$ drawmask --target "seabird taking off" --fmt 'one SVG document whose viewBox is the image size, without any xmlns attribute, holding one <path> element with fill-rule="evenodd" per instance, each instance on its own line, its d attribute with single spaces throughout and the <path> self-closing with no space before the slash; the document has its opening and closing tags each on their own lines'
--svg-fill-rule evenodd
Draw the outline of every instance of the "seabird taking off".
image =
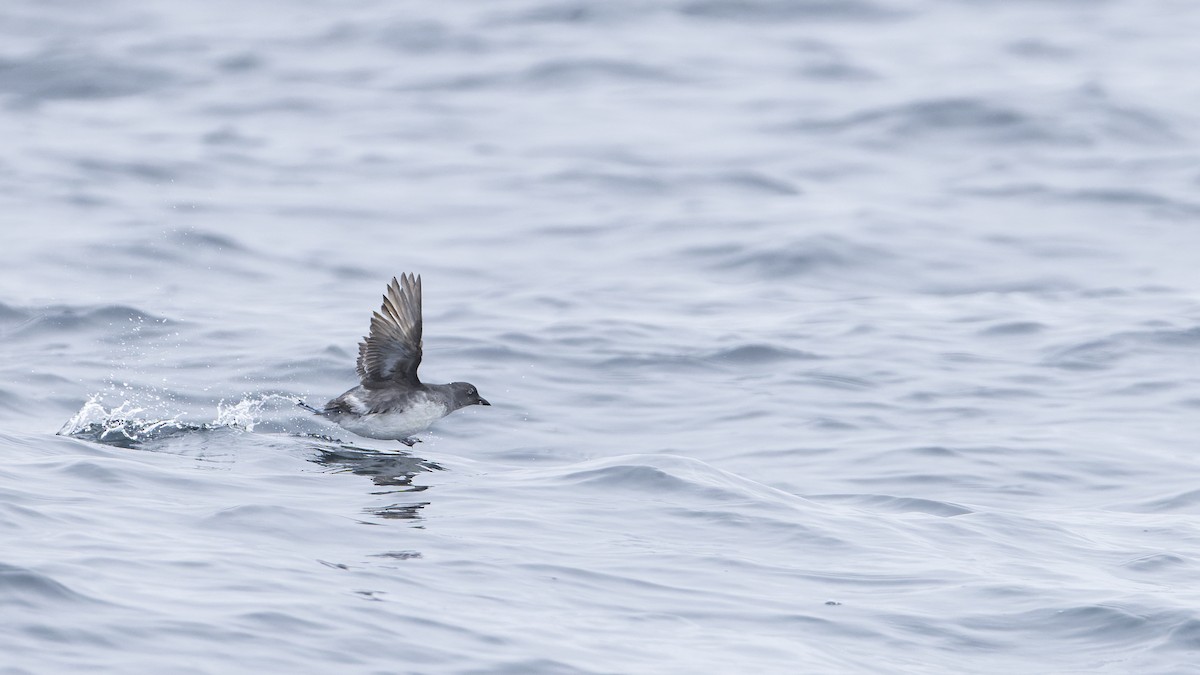
<svg viewBox="0 0 1200 675">
<path fill-rule="evenodd" d="M 454 382 L 447 384 L 426 384 L 419 381 L 417 373 L 422 357 L 422 321 L 421 278 L 410 273 L 390 282 L 380 311 L 373 314 L 369 335 L 360 342 L 356 370 L 362 383 L 328 402 L 321 411 L 298 400 L 298 405 L 358 435 L 377 439 L 398 440 L 410 447 L 419 440 L 411 436 L 430 427 L 434 422 L 456 410 L 471 405 L 491 406 L 488 401 L 480 397 L 476 387 L 466 382 Z"/>
</svg>

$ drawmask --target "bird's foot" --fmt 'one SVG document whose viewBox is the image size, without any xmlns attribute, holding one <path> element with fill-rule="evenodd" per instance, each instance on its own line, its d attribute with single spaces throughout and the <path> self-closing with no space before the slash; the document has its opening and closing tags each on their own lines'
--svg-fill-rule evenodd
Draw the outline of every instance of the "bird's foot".
<svg viewBox="0 0 1200 675">
<path fill-rule="evenodd" d="M 321 414 L 321 411 L 316 409 L 308 404 L 302 399 L 296 399 L 296 404 L 300 407 L 310 412 L 317 414 Z"/>
<path fill-rule="evenodd" d="M 406 438 L 398 439 L 398 441 L 409 447 L 412 447 L 416 444 L 414 443 L 423 442 L 422 439 L 414 437 L 408 437 Z"/>
</svg>

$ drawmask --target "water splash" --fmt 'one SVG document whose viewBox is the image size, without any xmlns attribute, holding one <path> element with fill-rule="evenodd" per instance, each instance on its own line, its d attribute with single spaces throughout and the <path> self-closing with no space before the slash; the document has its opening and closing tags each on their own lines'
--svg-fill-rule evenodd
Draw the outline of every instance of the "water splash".
<svg viewBox="0 0 1200 675">
<path fill-rule="evenodd" d="M 58 431 L 58 435 L 69 436 L 122 447 L 131 447 L 136 443 L 202 428 L 196 425 L 179 421 L 177 416 L 166 419 L 147 419 L 137 416 L 146 410 L 131 401 L 125 401 L 110 410 L 100 403 L 101 394 L 96 394 L 89 398 L 77 413 Z"/>
<path fill-rule="evenodd" d="M 90 397 L 76 414 L 64 424 L 57 434 L 122 447 L 131 447 L 147 441 L 158 440 L 188 432 L 228 428 L 250 431 L 262 420 L 264 407 L 269 401 L 278 400 L 293 404 L 296 398 L 277 394 L 243 397 L 239 402 L 227 404 L 223 399 L 217 405 L 216 417 L 210 422 L 197 424 L 179 420 L 181 413 L 168 418 L 147 418 L 139 415 L 147 410 L 129 399 L 112 408 L 106 408 L 101 402 L 103 394 L 98 393 Z"/>
<path fill-rule="evenodd" d="M 287 396 L 276 394 L 267 394 L 259 396 L 244 396 L 241 401 L 227 405 L 224 399 L 217 404 L 217 416 L 211 425 L 218 427 L 237 427 L 253 432 L 255 426 L 263 417 L 262 413 L 265 405 L 269 402 L 275 400 L 286 402 L 290 405 L 294 405 L 297 399 L 295 396 Z"/>
</svg>

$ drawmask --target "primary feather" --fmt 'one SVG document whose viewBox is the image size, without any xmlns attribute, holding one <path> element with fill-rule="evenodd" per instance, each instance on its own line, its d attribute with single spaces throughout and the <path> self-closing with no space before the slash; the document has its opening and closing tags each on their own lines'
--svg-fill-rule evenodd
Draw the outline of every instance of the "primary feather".
<svg viewBox="0 0 1200 675">
<path fill-rule="evenodd" d="M 422 306 L 420 277 L 409 273 L 393 279 L 387 288 L 380 311 L 373 313 L 369 335 L 359 344 L 359 354 L 356 369 L 363 386 L 373 388 L 385 385 L 390 382 L 419 383 L 417 371 L 422 358 Z"/>
</svg>

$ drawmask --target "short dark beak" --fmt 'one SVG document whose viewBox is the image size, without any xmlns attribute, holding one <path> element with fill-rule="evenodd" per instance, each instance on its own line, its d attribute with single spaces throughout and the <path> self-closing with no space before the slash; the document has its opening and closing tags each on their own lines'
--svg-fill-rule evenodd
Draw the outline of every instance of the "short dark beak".
<svg viewBox="0 0 1200 675">
<path fill-rule="evenodd" d="M 480 398 L 479 397 L 478 404 L 480 405 L 489 406 L 491 405 L 486 399 Z"/>
</svg>

